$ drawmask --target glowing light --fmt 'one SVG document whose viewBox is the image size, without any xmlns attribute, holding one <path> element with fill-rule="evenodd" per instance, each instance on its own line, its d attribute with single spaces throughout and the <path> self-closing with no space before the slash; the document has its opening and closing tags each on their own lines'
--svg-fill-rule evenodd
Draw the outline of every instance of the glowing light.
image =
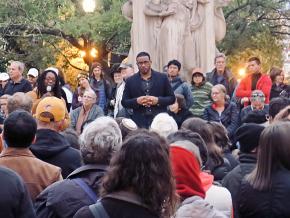
<svg viewBox="0 0 290 218">
<path fill-rule="evenodd" d="M 80 55 L 83 59 L 86 55 L 86 52 L 84 51 L 80 51 Z"/>
<path fill-rule="evenodd" d="M 88 13 L 94 12 L 95 8 L 96 8 L 96 4 L 95 0 L 83 0 L 82 4 L 83 8 L 84 11 Z"/>
<path fill-rule="evenodd" d="M 238 74 L 239 72 L 239 76 L 244 77 L 246 73 L 246 70 L 244 68 L 240 68 L 242 69 L 239 69 Z"/>
<path fill-rule="evenodd" d="M 94 48 L 92 48 L 90 52 L 90 55 L 95 58 L 96 56 L 97 58 L 98 51 Z"/>
</svg>

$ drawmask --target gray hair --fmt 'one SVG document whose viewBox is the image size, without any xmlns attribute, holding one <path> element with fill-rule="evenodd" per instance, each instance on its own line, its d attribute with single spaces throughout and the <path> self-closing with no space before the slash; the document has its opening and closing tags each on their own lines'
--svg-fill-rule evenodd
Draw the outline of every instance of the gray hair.
<svg viewBox="0 0 290 218">
<path fill-rule="evenodd" d="M 95 120 L 87 125 L 84 130 L 79 139 L 80 145 L 80 149 L 84 164 L 90 164 L 88 163 L 96 164 L 94 163 L 102 164 L 108 164 L 111 158 L 112 154 L 120 149 L 122 142 L 122 136 L 121 131 L 117 123 L 113 118 L 109 117 L 100 117 Z"/>
<path fill-rule="evenodd" d="M 25 64 L 23 62 L 17 61 L 13 61 L 12 60 L 11 65 L 13 64 L 17 65 L 18 69 L 21 71 L 22 74 L 24 72 Z"/>
<path fill-rule="evenodd" d="M 216 59 L 219 58 L 224 58 L 225 62 L 226 61 L 226 57 L 225 54 L 221 53 L 219 53 L 215 56 L 214 61 L 214 63 L 216 63 Z"/>
<path fill-rule="evenodd" d="M 32 108 L 33 104 L 32 99 L 31 97 L 21 92 L 18 92 L 12 95 L 13 96 L 8 97 L 7 104 L 7 108 L 8 114 L 9 114 L 16 110 L 21 109 L 26 111 L 30 113 L 31 113 Z"/>
</svg>

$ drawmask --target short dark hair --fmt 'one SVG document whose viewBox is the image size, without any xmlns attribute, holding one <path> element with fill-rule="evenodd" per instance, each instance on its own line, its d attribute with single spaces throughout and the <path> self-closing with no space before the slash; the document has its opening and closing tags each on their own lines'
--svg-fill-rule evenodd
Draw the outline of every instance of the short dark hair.
<svg viewBox="0 0 290 218">
<path fill-rule="evenodd" d="M 4 124 L 4 134 L 3 132 L 4 139 L 8 147 L 29 147 L 32 142 L 34 139 L 36 133 L 37 127 L 36 121 L 35 120 L 30 113 L 27 112 L 23 110 L 17 110 L 13 112 L 5 119 Z"/>
<path fill-rule="evenodd" d="M 259 66 L 261 63 L 261 62 L 259 58 L 257 57 L 252 57 L 248 59 L 248 63 L 249 62 L 255 61 Z"/>
<path fill-rule="evenodd" d="M 177 60 L 173 59 L 174 60 L 169 61 L 167 65 L 168 68 L 170 65 L 174 65 L 177 66 L 179 71 L 180 71 L 181 67 L 181 63 Z"/>
<path fill-rule="evenodd" d="M 284 108 L 289 105 L 290 105 L 290 100 L 288 98 L 282 97 L 278 97 L 271 99 L 271 100 L 269 104 L 269 116 L 274 119 L 277 114 Z"/>
<path fill-rule="evenodd" d="M 136 59 L 139 57 L 148 56 L 150 61 L 151 59 L 149 53 L 143 51 L 139 53 L 138 53 L 136 57 Z"/>
</svg>

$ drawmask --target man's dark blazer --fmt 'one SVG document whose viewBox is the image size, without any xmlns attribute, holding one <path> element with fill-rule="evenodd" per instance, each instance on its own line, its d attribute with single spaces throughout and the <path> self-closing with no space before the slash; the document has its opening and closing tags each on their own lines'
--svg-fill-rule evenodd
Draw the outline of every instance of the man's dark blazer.
<svg viewBox="0 0 290 218">
<path fill-rule="evenodd" d="M 141 96 L 146 96 L 145 92 L 142 88 L 142 79 L 140 73 L 140 71 L 127 79 L 123 95 L 122 102 L 123 107 L 128 108 L 133 108 L 133 113 L 132 118 L 136 124 L 140 127 L 145 128 L 149 128 L 150 125 L 153 119 L 157 114 L 162 112 L 166 112 L 167 106 L 173 104 L 175 101 L 175 96 L 170 84 L 166 75 L 152 70 L 152 85 L 148 94 L 152 96 L 158 97 L 158 104 L 149 108 L 147 108 L 137 103 L 137 98 Z M 146 109 L 151 111 L 151 115 L 146 115 Z"/>
</svg>

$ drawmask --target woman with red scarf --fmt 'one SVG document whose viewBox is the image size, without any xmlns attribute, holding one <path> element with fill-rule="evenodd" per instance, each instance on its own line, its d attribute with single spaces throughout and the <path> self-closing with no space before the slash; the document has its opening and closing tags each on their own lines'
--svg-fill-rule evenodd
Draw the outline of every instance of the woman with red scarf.
<svg viewBox="0 0 290 218">
<path fill-rule="evenodd" d="M 175 215 L 175 218 L 182 218 L 186 217 L 191 218 L 197 217 L 201 218 L 228 217 L 217 210 L 203 198 L 207 197 L 206 196 L 206 191 L 201 180 L 201 174 L 200 165 L 196 157 L 188 150 L 178 146 L 170 146 L 170 154 L 173 171 L 174 176 L 176 181 L 176 191 L 180 198 L 181 204 Z"/>
</svg>

